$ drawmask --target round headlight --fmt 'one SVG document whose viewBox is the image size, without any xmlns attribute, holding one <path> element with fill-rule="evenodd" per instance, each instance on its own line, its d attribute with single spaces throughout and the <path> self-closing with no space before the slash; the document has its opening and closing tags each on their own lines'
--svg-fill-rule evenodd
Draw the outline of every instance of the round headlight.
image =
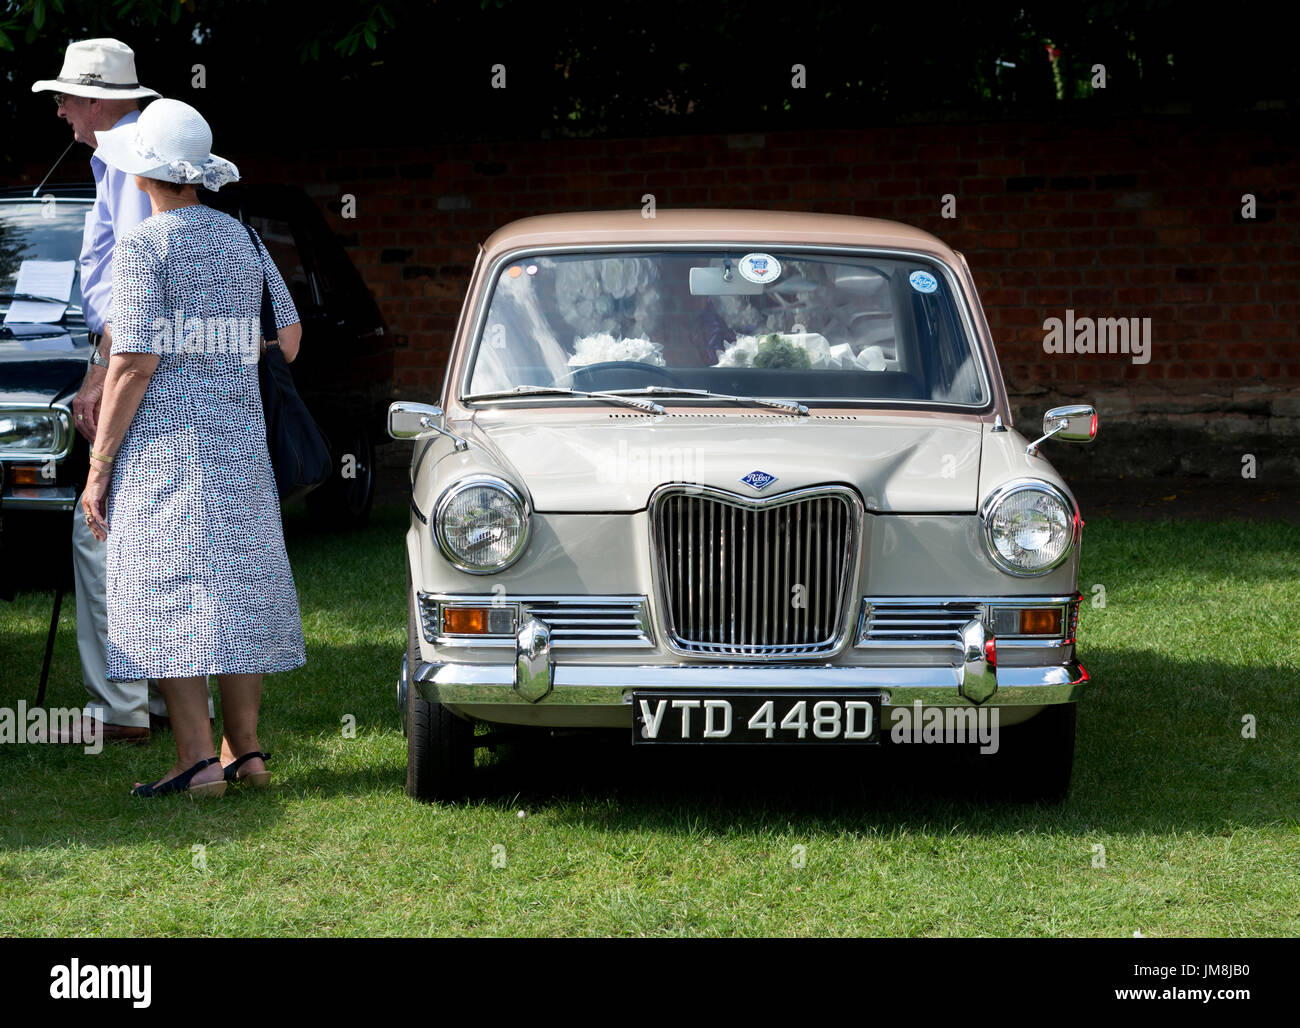
<svg viewBox="0 0 1300 1028">
<path fill-rule="evenodd" d="M 433 525 L 435 538 L 448 561 L 461 570 L 476 574 L 484 574 L 502 570 L 520 557 L 527 542 L 528 516 L 525 503 L 516 490 L 505 481 L 488 476 L 474 476 L 457 482 L 444 492 L 436 504 Z"/>
<path fill-rule="evenodd" d="M 69 418 L 66 412 L 61 408 L 47 409 L 11 409 L 0 411 L 0 452 L 15 459 L 53 456 L 59 459 L 66 454 L 70 446 Z"/>
<path fill-rule="evenodd" d="M 1060 489 L 1046 482 L 1026 479 L 1009 482 L 995 490 L 986 500 L 981 513 L 986 548 L 994 562 L 1002 569 L 1014 575 L 1027 576 L 1043 574 L 1062 563 L 1070 553 L 1078 533 L 1078 521 L 1074 505 Z"/>
</svg>

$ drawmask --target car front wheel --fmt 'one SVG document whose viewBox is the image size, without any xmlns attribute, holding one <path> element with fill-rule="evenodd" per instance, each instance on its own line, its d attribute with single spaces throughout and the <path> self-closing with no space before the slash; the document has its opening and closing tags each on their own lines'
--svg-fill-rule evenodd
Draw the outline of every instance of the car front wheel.
<svg viewBox="0 0 1300 1028">
<path fill-rule="evenodd" d="M 407 763 L 406 794 L 422 802 L 463 798 L 467 792 L 474 761 L 474 724 L 448 711 L 442 704 L 420 698 L 413 678 L 420 661 L 414 591 L 408 582 L 408 640 L 406 661 L 409 677 L 406 693 Z"/>
</svg>

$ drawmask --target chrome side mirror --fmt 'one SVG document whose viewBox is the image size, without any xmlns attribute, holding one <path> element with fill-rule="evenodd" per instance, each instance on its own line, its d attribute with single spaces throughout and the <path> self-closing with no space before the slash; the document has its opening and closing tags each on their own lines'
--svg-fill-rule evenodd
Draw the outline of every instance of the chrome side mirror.
<svg viewBox="0 0 1300 1028">
<path fill-rule="evenodd" d="M 1096 408 L 1090 405 L 1071 405 L 1049 409 L 1043 418 L 1043 436 L 1026 446 L 1026 455 L 1037 455 L 1038 445 L 1049 438 L 1056 438 L 1063 441 L 1080 442 L 1091 442 L 1097 434 L 1098 422 Z"/>
<path fill-rule="evenodd" d="M 443 418 L 443 412 L 440 408 L 415 402 L 399 401 L 391 404 L 388 413 L 388 434 L 395 440 L 415 440 L 438 434 L 444 435 L 453 440 L 457 452 L 467 449 L 469 444 L 466 440 L 448 431 L 438 423 Z"/>
</svg>

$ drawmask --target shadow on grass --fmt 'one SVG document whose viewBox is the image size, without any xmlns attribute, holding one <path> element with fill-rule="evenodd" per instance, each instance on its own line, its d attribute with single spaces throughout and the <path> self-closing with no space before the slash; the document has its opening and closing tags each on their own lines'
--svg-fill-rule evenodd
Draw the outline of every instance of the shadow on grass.
<svg viewBox="0 0 1300 1028">
<path fill-rule="evenodd" d="M 187 848 L 197 841 L 209 844 L 254 836 L 272 827 L 282 817 L 286 798 L 275 790 L 259 793 L 231 790 L 221 799 L 194 800 L 184 795 L 147 800 L 129 795 L 134 781 L 147 780 L 165 772 L 176 756 L 169 736 L 161 736 L 145 747 L 108 747 L 98 756 L 85 755 L 78 747 L 22 746 L 6 760 L 6 786 L 0 789 L 0 808 L 23 803 L 22 813 L 15 809 L 0 837 L 0 851 L 73 845 L 90 849 L 116 849 L 125 845 L 151 843 Z"/>
<path fill-rule="evenodd" d="M 772 830 L 828 833 L 961 828 L 965 833 L 1220 831 L 1285 822 L 1300 808 L 1300 757 L 1293 743 L 1300 725 L 1300 697 L 1278 684 L 1294 680 L 1296 670 L 1277 665 L 1234 665 L 1205 658 L 1178 664 L 1147 650 L 1093 648 L 1088 664 L 1096 685 L 1080 706 L 1075 772 L 1070 797 L 1062 808 L 1026 805 L 979 793 L 983 757 L 951 747 L 894 745 L 854 750 L 632 747 L 624 730 L 559 735 L 533 730 L 506 741 L 475 770 L 472 802 L 512 811 L 524 806 L 600 832 L 752 832 Z M 371 646 L 331 646 L 315 652 L 315 669 L 290 673 L 269 687 L 263 714 L 264 745 L 277 753 L 276 788 L 267 794 L 230 790 L 222 800 L 203 803 L 181 797 L 149 803 L 126 795 L 132 781 L 168 768 L 173 755 L 171 735 L 158 734 L 148 747 L 109 747 L 93 761 L 74 748 L 7 745 L 0 808 L 44 809 L 48 817 L 15 819 L 0 837 L 0 849 L 73 843 L 94 849 L 156 839 L 185 848 L 198 838 L 213 842 L 256 836 L 273 828 L 291 803 L 366 795 L 387 803 L 402 793 L 405 769 L 404 741 L 397 730 L 390 675 L 374 680 L 391 665 L 391 655 Z M 355 715 L 358 740 L 370 747 L 363 763 L 337 760 L 340 709 Z M 1242 715 L 1256 717 L 1258 738 L 1242 738 Z M 368 668 L 367 674 L 334 679 L 329 668 Z"/>
<path fill-rule="evenodd" d="M 290 808 L 335 796 L 389 798 L 400 797 L 405 770 L 400 747 L 395 740 L 384 753 L 358 767 L 338 768 L 320 738 L 272 729 L 264 733 L 264 743 L 271 751 L 272 788 L 265 790 L 230 785 L 223 797 L 205 799 L 177 796 L 143 799 L 129 795 L 132 783 L 162 775 L 176 758 L 171 734 L 158 732 L 148 746 L 107 747 L 97 756 L 84 754 L 79 747 L 6 746 L 5 785 L 0 786 L 0 810 L 10 813 L 0 834 L 0 851 L 73 845 L 93 850 L 150 842 L 187 849 L 198 840 L 208 845 L 261 836 L 275 828 Z"/>
<path fill-rule="evenodd" d="M 259 725 L 262 747 L 272 753 L 273 789 L 263 792 L 232 786 L 222 798 L 198 801 L 184 796 L 143 799 L 130 796 L 131 785 L 164 775 L 176 759 L 174 736 L 168 731 L 156 731 L 146 746 L 105 745 L 98 754 L 86 753 L 81 746 L 14 744 L 0 746 L 0 850 L 73 844 L 95 849 L 153 840 L 188 848 L 197 838 L 209 843 L 256 836 L 274 827 L 290 804 L 333 795 L 400 794 L 404 780 L 404 752 L 394 705 L 397 666 L 390 647 L 367 644 L 317 646 L 309 645 L 307 667 L 266 678 Z M 22 659 L 20 667 L 0 665 L 0 707 L 16 708 L 20 700 L 32 707 L 44 630 L 38 643 L 32 632 L 6 628 L 0 636 Z M 86 702 L 76 650 L 75 623 L 62 617 L 46 708 L 78 706 Z M 368 754 L 364 766 L 340 769 L 339 755 L 345 719 Z M 220 740 L 220 696 L 213 682 L 217 714 L 215 738 Z"/>
<path fill-rule="evenodd" d="M 979 789 L 986 774 L 979 755 L 947 746 L 888 745 L 870 749 L 842 750 L 673 747 L 654 749 L 630 746 L 627 731 L 548 738 L 540 732 L 501 747 L 493 761 L 476 769 L 474 799 L 501 807 L 556 805 L 576 821 L 618 831 L 673 830 L 702 821 L 714 831 L 743 831 L 779 823 L 834 832 L 961 822 L 966 830 L 1079 830 L 1125 833 L 1188 830 L 1214 831 L 1284 822 L 1300 811 L 1300 757 L 1293 742 L 1300 727 L 1300 699 L 1277 684 L 1295 679 L 1295 669 L 1269 665 L 1237 666 L 1211 660 L 1175 664 L 1155 652 L 1097 648 L 1087 663 L 1098 685 L 1081 704 L 1071 795 L 1061 808 L 1018 804 Z M 1257 738 L 1242 738 L 1243 715 L 1255 717 Z"/>
</svg>

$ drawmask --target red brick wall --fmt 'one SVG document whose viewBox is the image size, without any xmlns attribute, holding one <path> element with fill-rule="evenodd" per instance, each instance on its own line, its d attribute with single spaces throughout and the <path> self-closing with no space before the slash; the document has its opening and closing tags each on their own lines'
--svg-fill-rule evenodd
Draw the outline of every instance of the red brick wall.
<svg viewBox="0 0 1300 1028">
<path fill-rule="evenodd" d="M 245 156 L 245 176 L 300 183 L 320 201 L 404 343 L 396 354 L 395 393 L 430 393 L 437 389 L 478 240 L 516 217 L 555 211 L 639 207 L 643 193 L 654 193 L 658 205 L 804 209 L 893 219 L 924 227 L 966 254 L 982 295 L 1012 393 L 1022 397 L 1120 391 L 1129 394 L 1209 385 L 1221 392 L 1253 384 L 1293 391 L 1300 383 L 1300 224 L 1296 203 L 1300 147 L 1293 117 L 1260 113 L 1223 127 L 1171 116 L 1105 123 L 920 124 L 849 130 L 636 139 L 564 140 L 403 147 L 367 152 L 338 151 L 273 160 Z M 1137 366 L 1126 356 L 1045 356 L 1042 322 L 1065 311 L 1100 317 L 1151 317 L 1152 360 Z M 338 217 L 340 196 L 356 196 L 356 219 Z M 1257 196 L 1258 218 L 1241 219 L 1243 193 Z M 941 196 L 956 195 L 956 219 L 940 217 Z"/>
</svg>

